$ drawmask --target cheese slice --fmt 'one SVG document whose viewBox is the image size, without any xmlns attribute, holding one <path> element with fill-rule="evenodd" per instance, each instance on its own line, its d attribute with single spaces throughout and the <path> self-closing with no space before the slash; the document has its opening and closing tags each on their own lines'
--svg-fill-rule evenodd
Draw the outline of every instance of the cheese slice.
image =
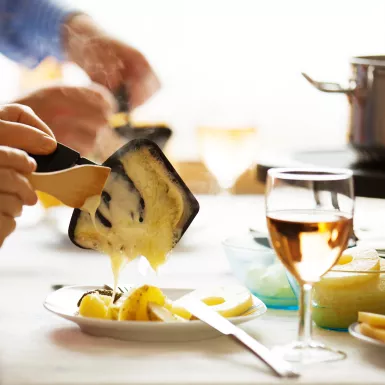
<svg viewBox="0 0 385 385">
<path fill-rule="evenodd" d="M 366 323 L 367 324 L 374 327 L 383 328 L 385 329 L 385 315 L 376 314 L 372 313 L 364 312 L 359 312 L 358 317 L 358 322 Z"/>
</svg>

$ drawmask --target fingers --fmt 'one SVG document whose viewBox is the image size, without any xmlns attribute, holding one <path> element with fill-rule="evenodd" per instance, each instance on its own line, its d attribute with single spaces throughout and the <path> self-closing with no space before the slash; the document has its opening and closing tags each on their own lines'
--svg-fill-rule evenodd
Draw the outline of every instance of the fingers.
<svg viewBox="0 0 385 385">
<path fill-rule="evenodd" d="M 0 214 L 0 245 L 1 247 L 6 237 L 12 233 L 15 229 L 16 228 L 16 224 L 15 219 L 6 215 Z"/>
<path fill-rule="evenodd" d="M 94 104 L 96 108 L 98 108 L 105 112 L 103 113 L 108 116 L 116 112 L 118 108 L 117 103 L 112 93 L 105 87 L 101 85 L 96 83 L 92 83 L 89 87 L 89 89 L 92 93 L 90 100 L 90 102 Z"/>
<path fill-rule="evenodd" d="M 0 146 L 0 168 L 11 168 L 23 174 L 28 174 L 36 170 L 36 164 L 35 160 L 27 155 L 27 153 L 21 150 L 4 146 Z"/>
<path fill-rule="evenodd" d="M 7 146 L 22 149 L 29 153 L 39 155 L 49 154 L 55 150 L 57 145 L 56 140 L 34 127 L 19 123 L 11 122 L 2 120 L 0 123 L 0 144 Z"/>
<path fill-rule="evenodd" d="M 33 109 L 28 106 L 20 104 L 10 104 L 0 107 L 0 119 L 21 123 L 30 126 L 34 127 L 46 134 L 54 139 L 54 135 L 50 128 L 37 116 Z"/>
<path fill-rule="evenodd" d="M 52 104 L 54 110 L 58 110 L 59 115 L 66 115 L 74 111 L 84 116 L 91 117 L 95 114 L 106 118 L 112 114 L 117 110 L 117 104 L 113 96 L 109 90 L 103 86 L 95 83 L 93 83 L 86 87 L 84 86 L 75 87 L 69 86 L 57 86 L 40 90 L 45 100 L 46 99 L 52 97 L 57 102 Z M 43 108 L 41 107 L 35 109 L 37 112 Z"/>
<path fill-rule="evenodd" d="M 23 206 L 23 201 L 18 197 L 19 196 L 2 193 L 0 193 L 0 215 L 5 215 L 11 217 L 18 217 L 21 215 Z"/>
<path fill-rule="evenodd" d="M 55 87 L 44 89 L 45 99 L 51 98 L 56 101 L 51 106 L 51 114 L 47 113 L 40 107 L 36 109 L 42 117 L 46 116 L 49 123 L 57 136 L 57 126 L 61 124 L 67 118 L 67 131 L 74 131 L 73 125 L 87 125 L 90 131 L 97 131 L 98 127 L 108 125 L 109 120 L 112 115 L 117 109 L 117 103 L 109 90 L 98 84 L 93 83 L 87 87 Z M 89 124 L 92 120 L 93 124 Z"/>
<path fill-rule="evenodd" d="M 23 174 L 28 174 L 32 172 L 36 169 L 36 162 L 23 151 L 16 149 L 3 146 L 0 146 L 0 247 L 3 243 L 5 238 L 14 231 L 16 224 L 14 218 L 21 216 L 23 204 L 32 205 L 37 202 L 37 196 L 27 178 Z"/>
<path fill-rule="evenodd" d="M 66 145 L 70 146 L 81 154 L 86 154 L 93 150 L 99 132 L 107 127 L 107 122 L 95 120 L 88 121 L 84 120 L 78 121 L 74 121 L 68 118 L 64 118 L 55 122 L 55 129 L 57 132 L 57 137 L 60 142 Z M 72 127 L 69 131 L 68 127 Z"/>
<path fill-rule="evenodd" d="M 132 108 L 136 108 L 144 103 L 154 95 L 160 88 L 160 81 L 152 67 L 145 56 L 139 51 L 121 42 L 114 41 L 119 52 L 119 56 L 123 63 L 123 67 L 120 71 L 124 82 L 128 88 L 130 97 L 130 104 Z"/>
<path fill-rule="evenodd" d="M 0 108 L 0 142 L 2 145 L 21 149 L 33 154 L 48 154 L 54 151 L 57 145 L 52 133 L 48 127 L 37 117 L 29 107 L 13 104 Z"/>
<path fill-rule="evenodd" d="M 0 189 L 0 193 L 16 195 L 24 204 L 29 205 L 34 205 L 37 201 L 37 197 L 35 192 L 28 180 L 25 176 L 11 169 L 7 168 L 0 168 L 0 182 L 1 180 Z"/>
<path fill-rule="evenodd" d="M 99 37 L 98 44 L 89 45 L 82 51 L 84 54 L 78 63 L 88 74 L 93 81 L 102 84 L 112 90 L 117 90 L 120 85 L 125 84 L 129 90 L 130 102 L 130 106 L 134 108 L 142 104 L 152 97 L 160 88 L 160 82 L 154 70 L 144 55 L 136 49 L 118 40 L 117 40 L 104 35 Z"/>
<path fill-rule="evenodd" d="M 148 73 L 140 77 L 128 82 L 128 86 L 130 90 L 130 106 L 134 109 L 145 103 L 148 100 L 158 91 L 160 87 L 160 83 L 158 79 L 154 73 Z"/>
</svg>

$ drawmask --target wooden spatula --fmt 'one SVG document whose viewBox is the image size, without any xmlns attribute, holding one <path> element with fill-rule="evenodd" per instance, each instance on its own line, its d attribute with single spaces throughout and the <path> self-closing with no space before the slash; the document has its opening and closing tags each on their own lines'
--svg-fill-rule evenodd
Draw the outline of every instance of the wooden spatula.
<svg viewBox="0 0 385 385">
<path fill-rule="evenodd" d="M 33 173 L 27 177 L 35 189 L 49 194 L 60 200 L 64 204 L 73 208 L 81 208 L 88 197 L 100 195 L 110 173 L 111 169 L 107 167 L 92 165 L 75 166 L 64 170 L 52 172 L 42 173 Z"/>
</svg>

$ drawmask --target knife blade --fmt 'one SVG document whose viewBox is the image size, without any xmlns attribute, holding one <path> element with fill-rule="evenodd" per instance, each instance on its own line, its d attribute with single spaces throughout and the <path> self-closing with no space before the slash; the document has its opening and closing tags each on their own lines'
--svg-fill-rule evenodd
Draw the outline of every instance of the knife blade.
<svg viewBox="0 0 385 385">
<path fill-rule="evenodd" d="M 275 355 L 266 347 L 257 341 L 248 334 L 217 313 L 211 310 L 209 306 L 200 301 L 195 299 L 193 299 L 184 301 L 184 307 L 195 316 L 223 334 L 231 336 L 246 347 L 266 364 L 280 377 L 299 377 L 300 374 L 286 361 Z"/>
<path fill-rule="evenodd" d="M 80 156 L 79 152 L 58 142 L 56 150 L 52 153 L 47 155 L 39 155 L 27 154 L 35 160 L 37 164 L 37 168 L 36 172 L 51 172 L 63 170 L 72 167 L 76 165 L 83 165 L 87 164 L 94 165 L 98 165 L 91 161 L 86 158 Z"/>
<path fill-rule="evenodd" d="M 269 239 L 269 237 L 265 234 L 255 229 L 251 228 L 249 228 L 249 231 L 252 236 L 253 240 L 257 243 L 267 248 L 272 248 Z"/>
</svg>

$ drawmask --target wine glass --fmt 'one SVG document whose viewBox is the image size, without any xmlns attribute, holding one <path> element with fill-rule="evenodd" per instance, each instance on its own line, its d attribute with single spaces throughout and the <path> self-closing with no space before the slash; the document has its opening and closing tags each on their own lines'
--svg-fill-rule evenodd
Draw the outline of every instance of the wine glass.
<svg viewBox="0 0 385 385">
<path fill-rule="evenodd" d="M 202 126 L 198 128 L 198 137 L 200 152 L 203 161 L 210 172 L 216 179 L 220 188 L 220 195 L 231 195 L 231 190 L 239 176 L 252 164 L 256 150 L 255 136 L 256 138 L 256 129 L 252 127 L 243 127 L 235 128 L 208 126 Z"/>
<path fill-rule="evenodd" d="M 275 251 L 282 262 L 297 281 L 301 288 L 299 318 L 299 340 L 287 346 L 274 348 L 287 360 L 300 363 L 330 361 L 342 359 L 346 357 L 345 353 L 333 349 L 312 339 L 312 286 L 335 264 L 347 245 L 352 228 L 354 207 L 354 199 L 352 171 L 343 169 L 327 169 L 277 168 L 268 170 L 268 178 L 266 190 L 266 213 L 267 223 L 270 239 Z"/>
</svg>

